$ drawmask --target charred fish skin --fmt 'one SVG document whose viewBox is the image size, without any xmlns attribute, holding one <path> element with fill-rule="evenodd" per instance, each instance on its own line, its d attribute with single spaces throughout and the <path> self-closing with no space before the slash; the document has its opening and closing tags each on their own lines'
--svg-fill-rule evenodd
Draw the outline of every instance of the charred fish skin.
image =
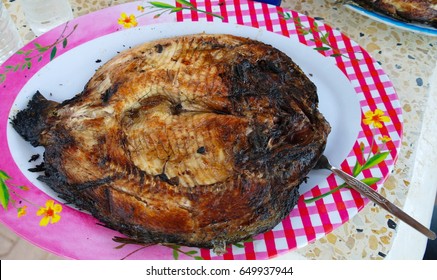
<svg viewBox="0 0 437 280">
<path fill-rule="evenodd" d="M 189 246 L 211 248 L 242 241 L 254 235 L 270 230 L 286 216 L 296 204 L 299 197 L 298 187 L 313 167 L 324 150 L 330 126 L 318 109 L 317 88 L 288 56 L 269 45 L 250 39 L 229 35 L 196 34 L 148 42 L 118 55 L 102 66 L 89 81 L 81 93 L 57 105 L 36 94 L 27 108 L 17 114 L 11 122 L 18 133 L 33 144 L 45 147 L 45 173 L 38 178 L 57 192 L 66 201 L 88 211 L 107 226 L 141 242 L 148 243 L 171 243 Z M 29 123 L 38 123 L 38 129 L 29 129 Z M 38 110 L 38 115 L 32 114 L 32 110 Z"/>
</svg>

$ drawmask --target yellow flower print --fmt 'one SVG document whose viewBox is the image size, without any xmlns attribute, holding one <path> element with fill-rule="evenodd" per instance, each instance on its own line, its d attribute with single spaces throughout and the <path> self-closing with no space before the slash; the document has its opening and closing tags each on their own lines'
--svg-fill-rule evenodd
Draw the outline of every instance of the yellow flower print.
<svg viewBox="0 0 437 280">
<path fill-rule="evenodd" d="M 143 6 L 139 5 L 138 4 L 137 9 L 138 11 L 143 12 L 144 12 L 145 8 Z"/>
<path fill-rule="evenodd" d="M 17 209 L 17 217 L 19 218 L 27 214 L 27 206 L 24 206 Z"/>
<path fill-rule="evenodd" d="M 129 28 L 134 27 L 138 25 L 138 23 L 136 19 L 135 15 L 132 14 L 128 16 L 125 12 L 122 12 L 120 17 L 117 22 L 125 28 Z"/>
<path fill-rule="evenodd" d="M 385 135 L 383 136 L 379 136 L 378 138 L 381 142 L 386 143 L 392 140 L 391 139 L 389 136 Z"/>
<path fill-rule="evenodd" d="M 390 120 L 391 119 L 387 116 L 385 116 L 383 111 L 379 109 L 377 109 L 374 111 L 369 110 L 369 111 L 365 113 L 365 117 L 363 121 L 364 124 L 368 125 L 372 125 L 376 128 L 380 128 L 384 125 L 381 123 L 385 122 L 389 122 Z"/>
<path fill-rule="evenodd" d="M 56 223 L 60 220 L 61 216 L 57 214 L 62 211 L 62 206 L 58 204 L 57 204 L 52 200 L 48 200 L 46 203 L 45 208 L 41 206 L 37 213 L 38 216 L 43 216 L 40 222 L 40 226 L 47 226 L 49 222 L 52 224 Z"/>
</svg>

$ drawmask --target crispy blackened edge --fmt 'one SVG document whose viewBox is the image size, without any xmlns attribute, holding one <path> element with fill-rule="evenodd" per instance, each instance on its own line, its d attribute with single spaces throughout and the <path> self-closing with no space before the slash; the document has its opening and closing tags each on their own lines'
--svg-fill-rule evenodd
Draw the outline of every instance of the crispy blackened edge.
<svg viewBox="0 0 437 280">
<path fill-rule="evenodd" d="M 46 122 L 47 118 L 56 106 L 58 103 L 51 101 L 47 100 L 38 90 L 29 102 L 26 108 L 15 115 L 10 122 L 14 129 L 27 141 L 31 143 L 31 145 L 35 147 L 40 145 L 39 139 L 42 132 L 46 127 Z"/>
</svg>

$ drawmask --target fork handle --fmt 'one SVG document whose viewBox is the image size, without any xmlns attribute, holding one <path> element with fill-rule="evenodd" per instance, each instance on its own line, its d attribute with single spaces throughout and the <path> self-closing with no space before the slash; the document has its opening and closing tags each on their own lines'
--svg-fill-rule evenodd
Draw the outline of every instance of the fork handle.
<svg viewBox="0 0 437 280">
<path fill-rule="evenodd" d="M 420 223 L 412 217 L 395 205 L 382 196 L 377 192 L 364 183 L 358 180 L 352 176 L 337 168 L 333 167 L 331 169 L 332 172 L 341 178 L 351 187 L 357 191 L 364 196 L 369 198 L 372 201 L 387 211 L 406 223 L 426 236 L 431 240 L 436 240 L 436 234 L 432 231 Z"/>
</svg>

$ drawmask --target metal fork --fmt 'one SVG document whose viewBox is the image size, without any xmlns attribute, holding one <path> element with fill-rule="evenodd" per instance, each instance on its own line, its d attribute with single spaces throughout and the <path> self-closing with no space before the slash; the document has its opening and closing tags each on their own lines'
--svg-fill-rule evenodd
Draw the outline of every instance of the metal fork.
<svg viewBox="0 0 437 280">
<path fill-rule="evenodd" d="M 315 169 L 327 169 L 331 171 L 346 182 L 346 184 L 354 189 L 364 196 L 368 197 L 372 201 L 387 211 L 406 223 L 426 236 L 431 240 L 436 240 L 436 233 L 435 233 L 423 225 L 392 203 L 382 196 L 377 192 L 364 183 L 355 178 L 342 170 L 332 166 L 329 162 L 328 158 L 323 154 L 315 166 Z"/>
</svg>

